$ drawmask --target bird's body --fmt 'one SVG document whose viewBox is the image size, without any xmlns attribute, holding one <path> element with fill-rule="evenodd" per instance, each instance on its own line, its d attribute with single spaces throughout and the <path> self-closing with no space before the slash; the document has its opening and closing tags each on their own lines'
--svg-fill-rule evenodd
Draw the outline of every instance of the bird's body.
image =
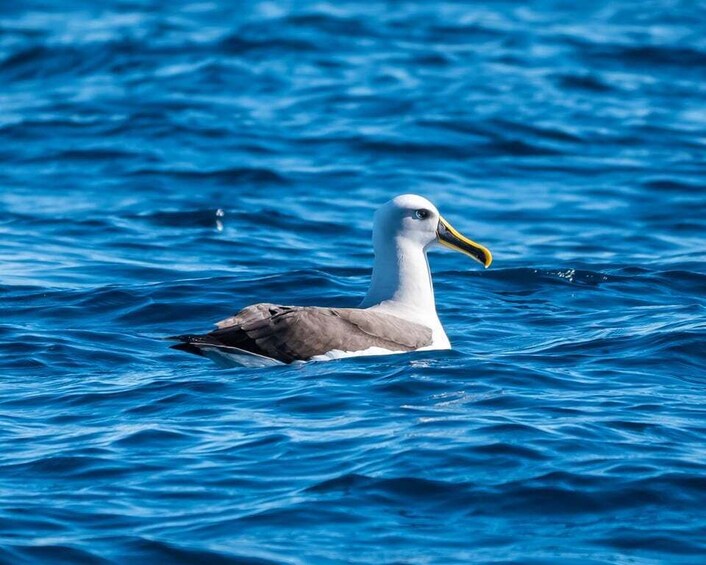
<svg viewBox="0 0 706 565">
<path fill-rule="evenodd" d="M 433 346 L 432 330 L 426 326 L 371 309 L 284 306 L 264 303 L 250 306 L 218 324 L 218 329 L 204 336 L 184 336 L 185 340 L 178 348 L 213 358 L 223 357 L 226 353 L 228 358 L 248 352 L 282 363 L 288 363 L 301 360 L 331 359 L 356 354 L 381 354 L 411 351 Z"/>
<path fill-rule="evenodd" d="M 370 288 L 359 308 L 340 308 L 285 306 L 266 303 L 252 305 L 217 324 L 217 329 L 207 334 L 175 336 L 179 342 L 174 348 L 205 356 L 222 363 L 255 366 L 338 358 L 343 356 L 399 353 L 418 350 L 449 349 L 450 343 L 436 312 L 432 281 L 426 254 L 428 247 L 434 243 L 439 242 L 464 252 L 487 266 L 492 259 L 489 250 L 460 235 L 442 218 L 428 200 L 413 194 L 394 198 L 376 213 L 373 234 L 375 260 Z"/>
</svg>

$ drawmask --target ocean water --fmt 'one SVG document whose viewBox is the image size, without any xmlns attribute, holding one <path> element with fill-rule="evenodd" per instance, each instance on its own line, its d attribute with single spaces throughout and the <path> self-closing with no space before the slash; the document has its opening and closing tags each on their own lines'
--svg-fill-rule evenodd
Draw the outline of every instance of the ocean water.
<svg viewBox="0 0 706 565">
<path fill-rule="evenodd" d="M 147 0 L 0 2 L 0 563 L 342 563 L 616 563 L 621 564 L 702 563 L 706 553 L 706 4 L 695 0 L 431 2 L 172 2 Z M 439 311 L 454 350 L 261 369 L 228 369 L 170 349 L 163 336 L 208 330 L 212 323 L 254 301 L 355 306 L 367 288 L 372 256 L 369 240 L 373 209 L 399 193 L 429 196 L 456 228 L 492 249 L 496 261 L 487 271 L 460 254 L 439 250 L 430 254 Z"/>
</svg>

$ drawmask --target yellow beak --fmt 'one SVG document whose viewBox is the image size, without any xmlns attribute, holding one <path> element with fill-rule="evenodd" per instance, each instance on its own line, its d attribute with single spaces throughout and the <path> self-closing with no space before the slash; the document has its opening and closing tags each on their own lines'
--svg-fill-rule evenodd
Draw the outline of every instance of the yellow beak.
<svg viewBox="0 0 706 565">
<path fill-rule="evenodd" d="M 492 254 L 487 248 L 467 238 L 461 234 L 447 222 L 444 218 L 440 216 L 437 228 L 437 236 L 438 240 L 442 245 L 461 252 L 484 265 L 485 268 L 489 267 L 492 262 Z"/>
</svg>

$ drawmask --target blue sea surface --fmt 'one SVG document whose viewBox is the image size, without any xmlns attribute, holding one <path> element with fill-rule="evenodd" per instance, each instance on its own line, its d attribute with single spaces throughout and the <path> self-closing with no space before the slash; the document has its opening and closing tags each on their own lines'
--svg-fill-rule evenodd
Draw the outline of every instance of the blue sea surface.
<svg viewBox="0 0 706 565">
<path fill-rule="evenodd" d="M 452 564 L 457 563 L 706 563 L 706 3 L 694 0 L 411 2 L 73 0 L 0 2 L 0 563 Z M 454 350 L 255 369 L 217 367 L 207 360 L 168 349 L 165 335 L 208 331 L 211 324 L 254 302 L 356 306 L 370 277 L 372 213 L 380 204 L 401 193 L 425 194 L 460 231 L 491 248 L 496 260 L 489 270 L 448 249 L 430 252 L 438 309 Z"/>
</svg>

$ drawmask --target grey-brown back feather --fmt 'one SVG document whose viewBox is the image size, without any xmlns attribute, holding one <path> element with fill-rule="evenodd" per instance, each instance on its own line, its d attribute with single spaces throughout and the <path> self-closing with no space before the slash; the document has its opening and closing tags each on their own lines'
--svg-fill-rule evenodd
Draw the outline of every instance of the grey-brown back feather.
<svg viewBox="0 0 706 565">
<path fill-rule="evenodd" d="M 250 306 L 217 324 L 217 330 L 202 336 L 183 336 L 181 340 L 194 345 L 221 345 L 234 347 L 276 359 L 287 363 L 297 360 L 307 360 L 334 350 L 354 352 L 376 347 L 393 351 L 411 351 L 432 344 L 432 333 L 430 328 L 387 314 L 363 309 L 285 306 L 263 303 Z"/>
</svg>

